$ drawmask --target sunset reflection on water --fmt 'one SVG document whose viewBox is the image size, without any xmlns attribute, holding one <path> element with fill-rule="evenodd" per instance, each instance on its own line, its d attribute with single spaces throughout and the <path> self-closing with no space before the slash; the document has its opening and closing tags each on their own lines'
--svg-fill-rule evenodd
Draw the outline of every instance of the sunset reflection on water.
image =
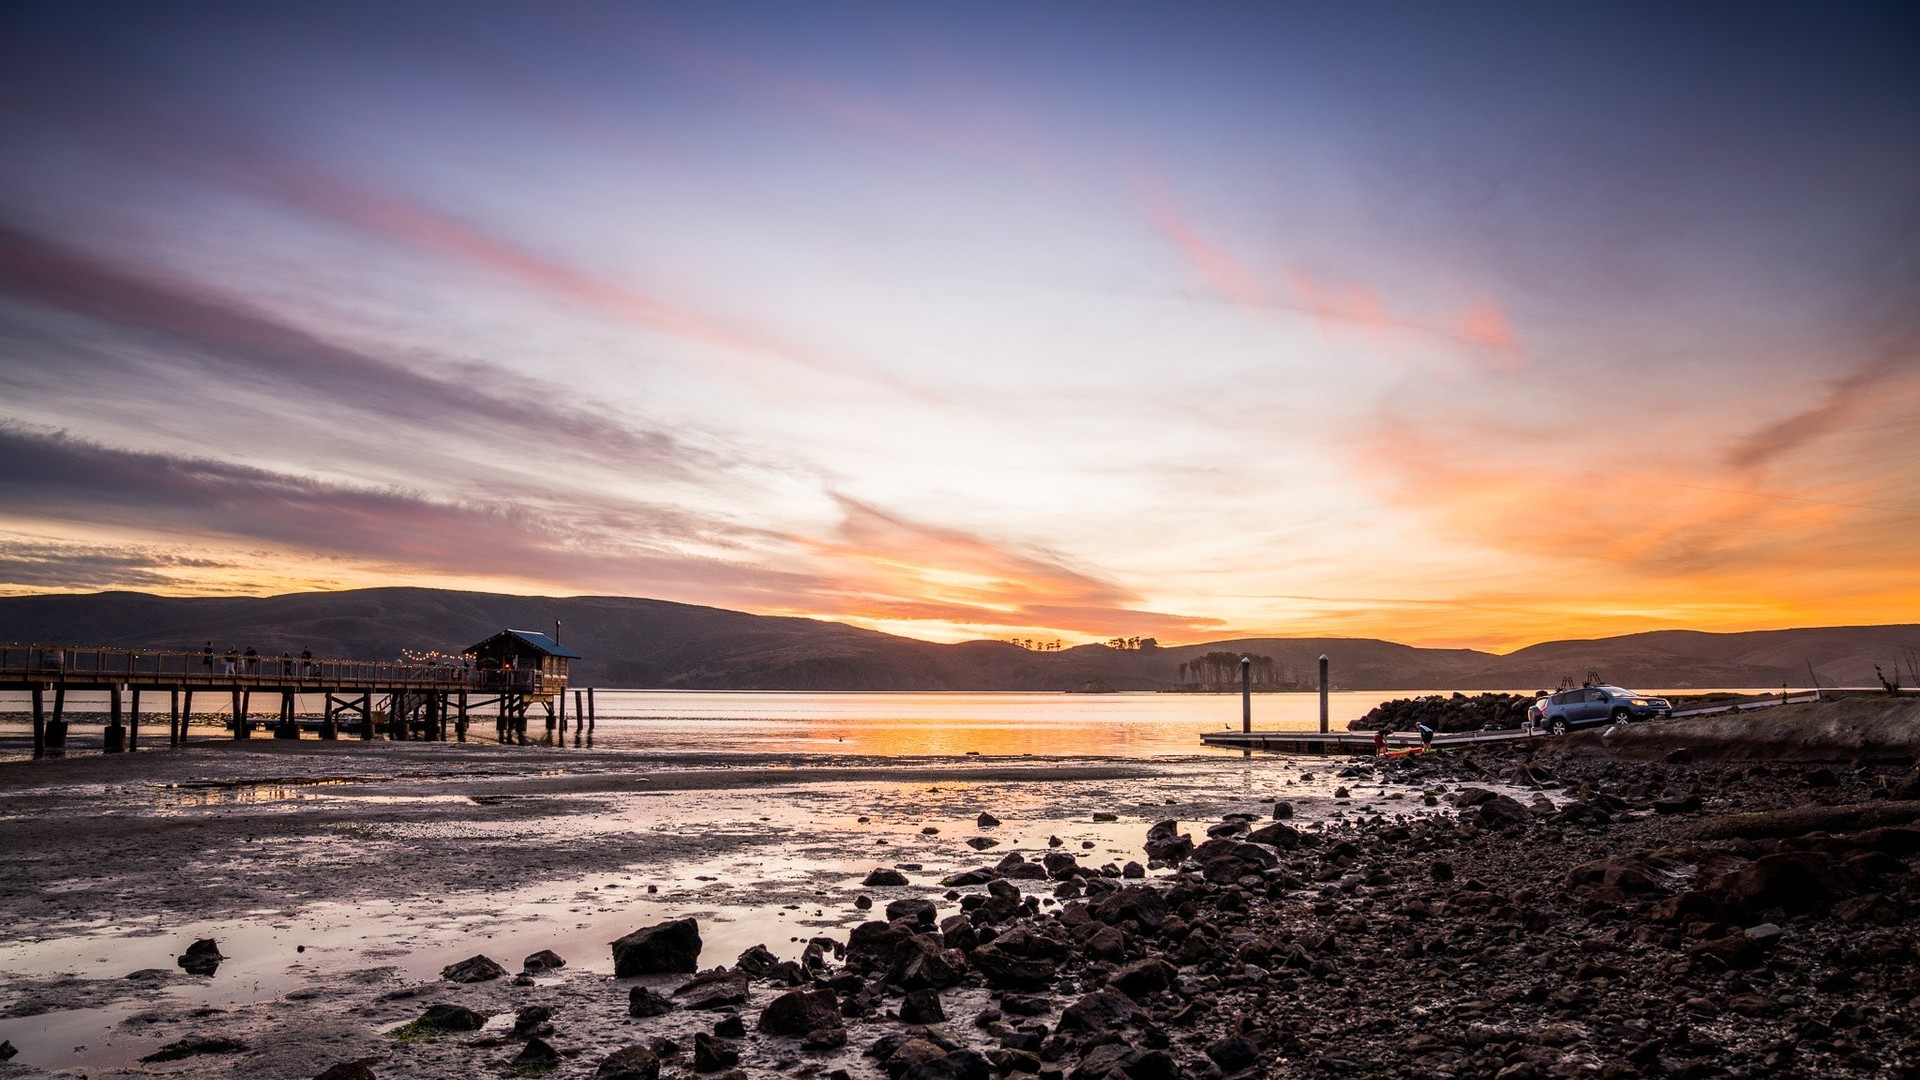
<svg viewBox="0 0 1920 1080">
<path fill-rule="evenodd" d="M 597 695 L 596 747 L 673 751 L 838 754 L 866 757 L 952 757 L 1087 756 L 1139 758 L 1237 753 L 1203 747 L 1201 733 L 1240 725 L 1241 701 L 1237 695 L 1134 693 L 1102 694 L 1022 693 L 874 693 L 602 691 Z M 1314 694 L 1261 694 L 1253 702 L 1254 727 L 1272 730 L 1307 730 L 1318 726 L 1319 698 Z M 1330 719 L 1337 730 L 1393 694 L 1367 691 L 1330 694 Z"/>
</svg>

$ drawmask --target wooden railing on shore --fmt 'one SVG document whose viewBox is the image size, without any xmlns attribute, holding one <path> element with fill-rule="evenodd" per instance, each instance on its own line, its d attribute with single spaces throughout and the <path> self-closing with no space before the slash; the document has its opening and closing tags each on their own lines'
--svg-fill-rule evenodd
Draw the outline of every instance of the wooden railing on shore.
<svg viewBox="0 0 1920 1080">
<path fill-rule="evenodd" d="M 333 688 L 404 688 L 424 690 L 504 691 L 535 694 L 565 692 L 567 680 L 529 669 L 482 670 L 445 664 L 317 659 L 260 655 L 253 657 L 186 652 L 31 644 L 0 644 L 0 684 L 15 688 L 36 685 L 83 687 L 124 685 L 154 688 L 240 685 L 244 687 L 311 688 L 314 693 Z"/>
</svg>

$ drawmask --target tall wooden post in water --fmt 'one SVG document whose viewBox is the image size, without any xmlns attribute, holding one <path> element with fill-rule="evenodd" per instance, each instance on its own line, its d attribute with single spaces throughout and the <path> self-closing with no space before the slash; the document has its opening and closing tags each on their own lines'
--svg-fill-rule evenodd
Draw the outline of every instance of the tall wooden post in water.
<svg viewBox="0 0 1920 1080">
<path fill-rule="evenodd" d="M 1329 657 L 1323 653 L 1318 659 L 1319 687 L 1319 730 L 1324 734 L 1329 732 Z"/>
<path fill-rule="evenodd" d="M 1251 732 L 1251 660 L 1249 656 L 1243 655 L 1240 661 L 1241 676 L 1243 697 L 1243 732 Z"/>
</svg>

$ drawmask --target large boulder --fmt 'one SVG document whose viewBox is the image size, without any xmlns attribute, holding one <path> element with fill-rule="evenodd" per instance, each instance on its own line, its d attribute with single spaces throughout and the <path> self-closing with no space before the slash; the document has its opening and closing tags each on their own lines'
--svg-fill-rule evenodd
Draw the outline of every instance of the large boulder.
<svg viewBox="0 0 1920 1080">
<path fill-rule="evenodd" d="M 702 942 L 696 920 L 683 918 L 638 929 L 611 943 L 616 977 L 628 977 L 646 974 L 697 971 Z"/>
</svg>

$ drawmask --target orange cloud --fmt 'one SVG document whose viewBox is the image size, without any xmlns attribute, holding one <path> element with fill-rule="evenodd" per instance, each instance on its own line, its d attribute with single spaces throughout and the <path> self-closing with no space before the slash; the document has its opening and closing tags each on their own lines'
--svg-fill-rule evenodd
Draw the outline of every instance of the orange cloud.
<svg viewBox="0 0 1920 1080">
<path fill-rule="evenodd" d="M 1676 448 L 1514 444 L 1479 428 L 1471 437 L 1450 428 L 1455 421 L 1393 418 L 1355 450 L 1355 463 L 1394 516 L 1407 515 L 1438 543 L 1484 550 L 1476 566 L 1470 555 L 1455 572 L 1465 583 L 1451 593 L 1507 608 L 1505 613 L 1454 611 L 1452 621 L 1421 612 L 1408 621 L 1435 628 L 1433 640 L 1523 641 L 1661 627 L 1733 629 L 1826 623 L 1897 621 L 1917 591 L 1905 514 L 1897 513 L 1882 481 L 1872 476 L 1783 491 L 1752 487 L 1714 465 L 1693 464 Z"/>
<path fill-rule="evenodd" d="M 1041 556 L 1019 552 L 960 530 L 914 522 L 850 498 L 840 497 L 843 520 L 834 538 L 791 537 L 828 564 L 819 574 L 833 584 L 798 600 L 790 612 L 825 615 L 880 627 L 903 623 L 995 628 L 1005 631 L 1090 636 L 1188 634 L 1219 625 L 1217 620 L 1139 610 L 1138 597 L 1121 587 L 1098 579 Z"/>
</svg>

